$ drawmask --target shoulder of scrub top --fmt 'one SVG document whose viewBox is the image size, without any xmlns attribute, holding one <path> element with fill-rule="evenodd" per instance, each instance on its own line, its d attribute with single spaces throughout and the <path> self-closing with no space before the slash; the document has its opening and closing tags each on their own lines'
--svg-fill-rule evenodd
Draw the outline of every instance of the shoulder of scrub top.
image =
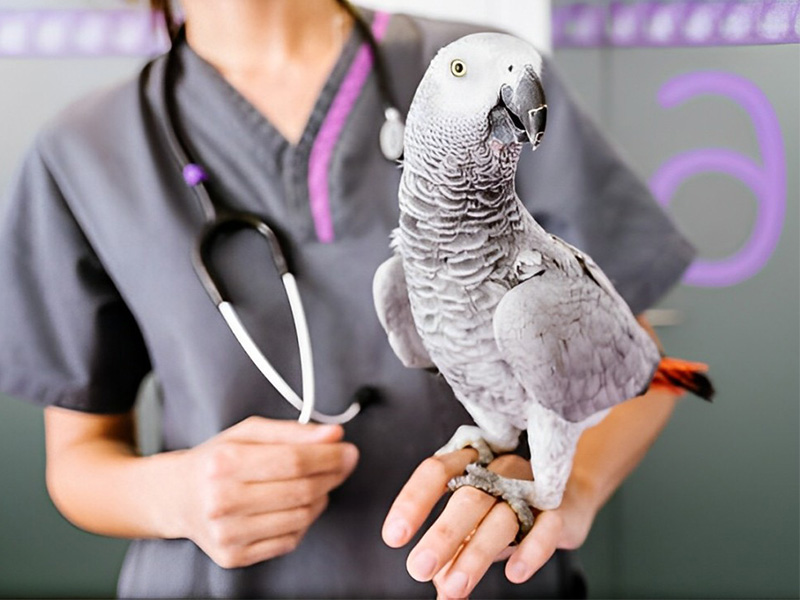
<svg viewBox="0 0 800 600">
<path fill-rule="evenodd" d="M 99 88 L 68 104 L 42 126 L 35 139 L 34 146 L 49 162 L 56 164 L 69 153 L 77 151 L 85 158 L 87 152 L 100 157 L 111 158 L 116 150 L 122 150 L 141 139 L 141 133 L 150 117 L 146 113 L 143 100 L 148 76 L 156 64 L 164 62 L 164 55 L 149 62 L 136 74 L 121 81 Z"/>
</svg>

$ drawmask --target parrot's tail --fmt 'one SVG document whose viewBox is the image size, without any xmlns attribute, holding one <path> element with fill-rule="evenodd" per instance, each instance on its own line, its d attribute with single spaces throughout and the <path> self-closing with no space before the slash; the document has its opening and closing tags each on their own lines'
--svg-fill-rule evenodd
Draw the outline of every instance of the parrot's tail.
<svg viewBox="0 0 800 600">
<path fill-rule="evenodd" d="M 670 390 L 678 393 L 684 390 L 688 391 L 707 401 L 711 401 L 715 392 L 712 382 L 707 376 L 708 366 L 702 363 L 697 363 L 669 357 L 664 357 L 661 361 L 651 383 L 650 387 Z"/>
</svg>

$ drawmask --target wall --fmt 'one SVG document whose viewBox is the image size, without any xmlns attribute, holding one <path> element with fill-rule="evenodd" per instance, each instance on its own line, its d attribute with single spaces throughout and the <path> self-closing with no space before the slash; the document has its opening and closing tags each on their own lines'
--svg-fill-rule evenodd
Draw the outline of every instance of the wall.
<svg viewBox="0 0 800 600">
<path fill-rule="evenodd" d="M 44 454 L 41 409 L 16 401 L 0 397 L 0 543 L 0 597 L 84 596 L 89 597 L 108 597 L 114 595 L 116 576 L 127 542 L 101 538 L 80 531 L 68 524 L 53 508 L 44 488 Z M 143 61 L 138 57 L 76 59 L 72 58 L 24 59 L 0 57 L 0 184 L 3 194 L 21 157 L 42 124 L 61 108 L 93 89 L 132 75 Z"/>
<path fill-rule="evenodd" d="M 709 362 L 719 394 L 712 406 L 687 398 L 643 463 L 603 512 L 583 553 L 596 597 L 799 597 L 798 456 L 800 321 L 798 210 L 800 191 L 800 46 L 796 43 L 770 44 L 769 11 L 790 8 L 793 19 L 777 21 L 778 34 L 800 36 L 798 3 L 748 2 L 753 23 L 741 22 L 740 38 L 752 42 L 746 46 L 722 36 L 731 32 L 737 3 L 716 3 L 678 2 L 654 11 L 652 2 L 629 3 L 638 13 L 607 12 L 593 34 L 590 11 L 605 11 L 602 3 L 554 3 L 556 60 L 583 104 L 646 180 L 660 179 L 677 185 L 668 209 L 709 265 L 664 299 L 659 308 L 679 324 L 658 329 L 668 353 Z M 659 10 L 678 12 L 669 44 L 648 34 L 658 32 Z M 673 169 L 688 155 L 698 171 L 687 177 Z M 665 106 L 668 91 L 688 93 L 686 100 Z M 694 81 L 708 93 L 689 93 Z"/>
<path fill-rule="evenodd" d="M 434 18 L 483 24 L 507 31 L 531 42 L 541 49 L 548 52 L 552 49 L 550 25 L 550 0 L 438 0 L 434 2 L 427 0 L 363 0 L 357 4 L 395 12 L 402 12 Z"/>
</svg>

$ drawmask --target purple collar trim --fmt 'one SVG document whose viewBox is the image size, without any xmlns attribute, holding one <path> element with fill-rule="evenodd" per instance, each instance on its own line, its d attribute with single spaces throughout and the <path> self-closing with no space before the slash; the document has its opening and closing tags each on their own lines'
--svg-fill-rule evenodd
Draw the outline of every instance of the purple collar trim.
<svg viewBox="0 0 800 600">
<path fill-rule="evenodd" d="M 334 242 L 334 233 L 330 202 L 329 168 L 334 149 L 347 120 L 372 68 L 373 60 L 369 45 L 365 42 L 361 46 L 332 103 L 312 147 L 309 160 L 308 181 L 311 212 L 319 242 L 328 243 Z M 372 24 L 372 33 L 379 43 L 385 35 L 391 15 L 385 12 L 375 12 Z"/>
</svg>

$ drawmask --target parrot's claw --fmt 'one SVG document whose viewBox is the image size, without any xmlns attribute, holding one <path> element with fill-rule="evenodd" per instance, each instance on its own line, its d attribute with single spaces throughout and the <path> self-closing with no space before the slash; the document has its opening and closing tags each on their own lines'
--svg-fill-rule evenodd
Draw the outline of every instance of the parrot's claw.
<svg viewBox="0 0 800 600">
<path fill-rule="evenodd" d="M 451 492 L 465 486 L 473 487 L 504 501 L 509 505 L 516 515 L 520 526 L 515 542 L 519 543 L 532 528 L 534 519 L 532 510 L 526 499 L 526 486 L 532 482 L 513 479 L 503 477 L 477 464 L 473 463 L 467 466 L 465 475 L 455 477 L 447 484 Z"/>
<path fill-rule="evenodd" d="M 468 447 L 475 449 L 478 453 L 478 458 L 473 464 L 485 466 L 489 464 L 494 460 L 495 456 L 487 443 L 483 439 L 471 441 L 457 447 L 451 447 L 449 444 L 438 450 L 434 455 L 439 456 Z"/>
<path fill-rule="evenodd" d="M 468 447 L 474 448 L 478 453 L 478 459 L 473 464 L 483 465 L 485 466 L 491 463 L 494 459 L 495 455 L 488 443 L 483 438 L 480 434 L 480 430 L 476 427 L 470 426 L 461 426 L 446 445 L 439 449 L 435 454 L 436 457 Z"/>
</svg>

